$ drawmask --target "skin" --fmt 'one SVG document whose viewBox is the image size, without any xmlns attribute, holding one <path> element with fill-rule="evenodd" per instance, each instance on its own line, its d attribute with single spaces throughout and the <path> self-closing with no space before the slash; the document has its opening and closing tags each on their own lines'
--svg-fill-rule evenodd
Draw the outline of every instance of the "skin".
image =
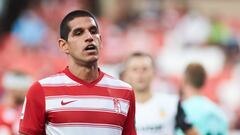
<svg viewBox="0 0 240 135">
<path fill-rule="evenodd" d="M 87 82 L 90 82 L 94 80 L 98 77 L 98 67 L 97 62 L 99 58 L 99 54 L 101 47 L 101 37 L 98 31 L 97 26 L 93 18 L 89 17 L 77 17 L 69 22 L 68 25 L 71 29 L 68 35 L 68 39 L 67 41 L 63 39 L 59 39 L 59 46 L 62 51 L 68 55 L 69 61 L 69 68 L 70 72 L 71 72 L 80 79 L 81 79 Z M 94 50 L 85 50 L 85 48 L 89 45 L 93 45 L 97 48 Z"/>
<path fill-rule="evenodd" d="M 58 43 L 61 50 L 68 55 L 69 61 L 69 69 L 71 73 L 72 73 L 80 79 L 81 79 L 87 82 L 91 82 L 98 78 L 98 67 L 97 62 L 99 58 L 99 54 L 101 46 L 101 37 L 96 26 L 97 26 L 93 18 L 89 17 L 76 17 L 75 19 L 71 20 L 68 24 L 71 30 L 68 35 L 68 39 L 67 41 L 63 39 L 59 39 Z M 91 44 L 97 47 L 96 48 L 95 50 L 85 50 L 86 47 Z M 21 134 L 19 135 L 25 135 L 23 134 L 19 133 Z"/>
<path fill-rule="evenodd" d="M 181 90 L 182 94 L 184 100 L 186 100 L 194 96 L 198 96 L 202 95 L 201 88 L 196 88 L 193 86 L 191 84 L 185 76 L 183 80 L 183 85 Z"/>
<path fill-rule="evenodd" d="M 141 57 L 133 57 L 128 60 L 126 64 L 126 68 L 125 70 L 124 77 L 123 77 L 126 82 L 130 83 L 135 91 L 136 97 L 136 101 L 142 103 L 143 103 L 150 99 L 152 95 L 151 92 L 151 84 L 154 74 L 154 70 L 151 59 L 149 57 L 143 56 L 139 56 Z"/>
</svg>

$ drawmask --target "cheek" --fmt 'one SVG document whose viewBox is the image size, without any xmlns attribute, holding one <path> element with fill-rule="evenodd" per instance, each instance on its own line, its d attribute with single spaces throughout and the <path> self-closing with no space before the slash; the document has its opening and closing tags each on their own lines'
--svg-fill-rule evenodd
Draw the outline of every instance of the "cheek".
<svg viewBox="0 0 240 135">
<path fill-rule="evenodd" d="M 137 79 L 138 77 L 139 79 L 139 74 L 134 72 L 133 70 L 130 74 L 129 72 L 129 78 L 133 80 Z"/>
<path fill-rule="evenodd" d="M 126 81 L 130 83 L 132 83 L 135 79 L 134 80 L 135 76 L 134 78 L 135 75 L 133 73 L 129 72 L 127 73 L 126 73 L 124 78 L 125 80 Z"/>
<path fill-rule="evenodd" d="M 152 79 L 154 76 L 154 71 L 153 73 L 150 69 L 150 71 L 146 72 L 146 75 L 148 79 Z"/>
<path fill-rule="evenodd" d="M 132 76 L 131 81 L 132 82 L 135 84 L 138 84 L 143 82 L 145 80 L 143 79 L 142 78 L 142 77 L 138 75 L 134 75 L 136 76 Z"/>
<path fill-rule="evenodd" d="M 101 47 L 99 48 L 102 48 L 101 43 L 101 38 L 98 36 L 96 36 L 95 39 L 96 43 Z"/>
<path fill-rule="evenodd" d="M 77 42 L 72 42 L 69 47 L 71 50 L 72 51 L 78 51 L 83 49 L 83 46 L 81 46 L 82 42 L 80 41 L 75 41 Z"/>
<path fill-rule="evenodd" d="M 147 76 L 148 80 L 150 80 L 151 81 L 153 77 L 153 74 L 148 74 Z"/>
</svg>

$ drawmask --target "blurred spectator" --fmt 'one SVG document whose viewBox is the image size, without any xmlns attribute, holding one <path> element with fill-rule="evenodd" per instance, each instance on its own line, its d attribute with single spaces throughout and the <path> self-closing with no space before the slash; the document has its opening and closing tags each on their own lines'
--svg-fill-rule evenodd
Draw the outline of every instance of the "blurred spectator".
<svg viewBox="0 0 240 135">
<path fill-rule="evenodd" d="M 0 134 L 3 135 L 17 135 L 18 133 L 18 128 L 20 116 L 20 112 L 24 101 L 25 93 L 26 91 L 33 82 L 33 79 L 28 75 L 24 73 L 16 71 L 8 71 L 3 74 L 2 79 L 2 83 L 4 90 L 4 94 L 1 100 L 0 109 Z"/>
<path fill-rule="evenodd" d="M 203 45 L 206 41 L 210 32 L 210 24 L 208 18 L 204 16 L 198 12 L 190 8 L 188 4 L 184 4 L 180 9 L 181 13 L 180 18 L 178 19 L 176 24 L 174 28 L 166 33 L 166 44 L 165 42 L 166 47 L 168 47 L 174 49 L 174 50 L 179 49 L 183 49 L 187 47 L 198 47 Z"/>
<path fill-rule="evenodd" d="M 210 44 L 215 45 L 226 45 L 227 41 L 230 37 L 230 30 L 223 22 L 219 16 L 215 16 L 210 19 L 212 19 L 211 21 L 212 25 L 211 26 L 211 31 L 209 36 L 209 40 L 208 38 Z"/>
<path fill-rule="evenodd" d="M 209 36 L 208 43 L 210 45 L 214 45 L 219 47 L 223 49 L 225 53 L 226 57 L 226 64 L 232 64 L 236 63 L 237 60 L 239 60 L 240 49 L 239 48 L 239 39 L 237 39 L 236 30 L 231 30 L 230 26 L 229 26 L 225 23 L 223 19 L 218 16 L 215 16 L 211 18 L 211 31 Z"/>
<path fill-rule="evenodd" d="M 234 66 L 230 73 L 229 78 L 222 81 L 217 88 L 218 90 L 217 96 L 218 96 L 220 101 L 219 101 L 228 116 L 228 118 L 231 124 L 231 128 L 234 132 L 237 128 L 239 131 L 240 127 L 239 118 L 240 118 L 239 113 L 240 115 L 239 109 L 240 111 L 240 87 L 239 83 L 240 79 L 239 74 L 240 76 L 240 64 L 238 64 Z"/>
<path fill-rule="evenodd" d="M 23 12 L 17 19 L 14 23 L 12 28 L 12 32 L 16 38 L 20 40 L 19 42 L 21 42 L 23 47 L 35 48 L 39 48 L 39 46 L 43 45 L 45 41 L 44 42 L 44 37 L 47 33 L 47 26 L 43 19 L 41 15 L 42 10 L 41 5 L 41 0 L 34 0 L 28 2 L 27 7 Z"/>
<path fill-rule="evenodd" d="M 0 2 L 2 6 L 1 6 L 2 8 L 0 20 L 0 38 L 10 31 L 13 24 L 18 17 L 23 12 L 26 7 L 27 9 L 27 7 L 29 0 L 23 0 L 19 1 L 11 0 L 1 0 L 1 2 Z"/>
</svg>

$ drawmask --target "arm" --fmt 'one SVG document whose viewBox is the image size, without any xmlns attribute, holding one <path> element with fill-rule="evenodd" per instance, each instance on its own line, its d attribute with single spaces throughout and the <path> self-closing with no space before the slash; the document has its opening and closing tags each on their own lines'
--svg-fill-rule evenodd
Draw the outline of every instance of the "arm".
<svg viewBox="0 0 240 135">
<path fill-rule="evenodd" d="M 176 118 L 175 117 L 176 123 L 176 128 L 180 128 L 186 135 L 198 135 L 198 132 L 197 131 L 190 122 L 187 121 L 186 115 L 183 109 L 180 100 L 178 103 Z"/>
<path fill-rule="evenodd" d="M 199 134 L 195 128 L 193 127 L 185 131 L 185 134 L 188 135 L 199 135 Z"/>
<path fill-rule="evenodd" d="M 136 135 L 135 122 L 135 97 L 133 89 L 130 93 L 131 94 L 130 97 L 129 109 L 126 121 L 124 127 L 122 135 Z"/>
<path fill-rule="evenodd" d="M 34 83 L 28 91 L 28 92 L 25 99 L 22 111 L 21 116 L 20 122 L 19 129 L 20 134 L 33 135 L 43 135 L 45 131 L 45 97 L 41 85 L 37 82 L 38 83 Z"/>
</svg>

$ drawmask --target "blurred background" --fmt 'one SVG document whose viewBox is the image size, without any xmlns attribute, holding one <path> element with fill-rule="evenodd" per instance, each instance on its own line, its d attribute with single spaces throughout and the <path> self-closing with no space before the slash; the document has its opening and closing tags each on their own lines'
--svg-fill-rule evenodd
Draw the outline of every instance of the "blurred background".
<svg viewBox="0 0 240 135">
<path fill-rule="evenodd" d="M 154 57 L 157 67 L 157 73 L 154 82 L 152 86 L 154 90 L 172 93 L 178 93 L 181 81 L 181 77 L 186 66 L 189 62 L 196 61 L 204 65 L 208 73 L 208 78 L 206 86 L 204 88 L 204 94 L 220 106 L 225 112 L 228 117 L 232 134 L 236 133 L 240 128 L 240 18 L 240 0 L 146 0 L 0 0 L 0 82 L 0 135 L 16 134 L 18 126 L 18 122 L 21 105 L 23 101 L 24 94 L 33 81 L 55 73 L 60 70 L 64 69 L 67 63 L 65 54 L 58 49 L 59 27 L 62 18 L 69 12 L 76 9 L 85 9 L 94 13 L 98 18 L 103 41 L 103 47 L 100 61 L 100 65 L 104 71 L 117 77 L 122 67 L 122 63 L 127 56 L 136 51 L 141 51 L 149 53 Z"/>
</svg>

